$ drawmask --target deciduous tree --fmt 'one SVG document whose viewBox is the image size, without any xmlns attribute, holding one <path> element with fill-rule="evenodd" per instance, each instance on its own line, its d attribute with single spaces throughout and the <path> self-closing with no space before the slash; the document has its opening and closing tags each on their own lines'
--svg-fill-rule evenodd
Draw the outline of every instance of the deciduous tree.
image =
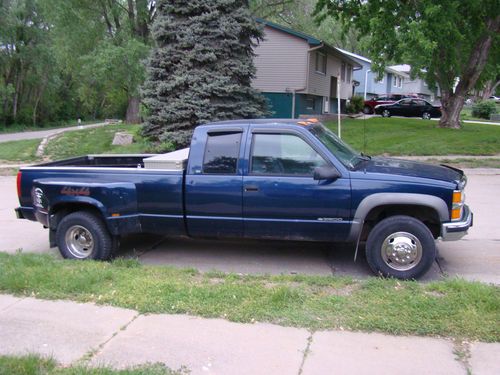
<svg viewBox="0 0 500 375">
<path fill-rule="evenodd" d="M 412 65 L 412 74 L 423 77 L 431 87 L 438 85 L 441 91 L 442 115 L 439 123 L 441 127 L 460 128 L 460 113 L 467 94 L 485 81 L 484 75 L 493 71 L 487 66 L 497 64 L 500 46 L 500 2 L 496 0 L 370 0 L 366 1 L 352 0 L 318 0 L 317 11 L 319 22 L 329 15 L 341 21 L 345 30 L 354 27 L 362 34 L 370 37 L 369 52 L 370 56 L 380 71 L 389 60 L 404 62 Z"/>
</svg>

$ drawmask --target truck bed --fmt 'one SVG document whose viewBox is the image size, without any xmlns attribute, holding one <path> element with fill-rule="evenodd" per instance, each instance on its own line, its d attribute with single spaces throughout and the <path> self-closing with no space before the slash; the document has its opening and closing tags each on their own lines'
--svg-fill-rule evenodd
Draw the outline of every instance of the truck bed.
<svg viewBox="0 0 500 375">
<path fill-rule="evenodd" d="M 137 154 L 125 155 L 121 154 L 119 155 L 89 155 L 72 158 L 36 165 L 42 167 L 59 167 L 63 166 L 74 167 L 98 167 L 129 168 L 144 168 L 144 159 L 149 157 L 156 156 L 156 154 Z"/>
</svg>

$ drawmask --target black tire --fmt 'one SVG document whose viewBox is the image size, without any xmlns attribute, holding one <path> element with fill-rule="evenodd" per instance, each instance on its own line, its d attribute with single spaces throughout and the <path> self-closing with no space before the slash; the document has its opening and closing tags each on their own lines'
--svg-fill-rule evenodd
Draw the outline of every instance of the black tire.
<svg viewBox="0 0 500 375">
<path fill-rule="evenodd" d="M 83 260 L 89 259 L 100 260 L 110 260 L 117 242 L 114 241 L 102 219 L 89 212 L 83 211 L 79 211 L 66 215 L 60 222 L 57 228 L 56 235 L 56 242 L 63 258 Z"/>
<path fill-rule="evenodd" d="M 364 114 L 372 114 L 372 108 L 369 106 L 364 106 L 363 111 Z"/>
<path fill-rule="evenodd" d="M 389 110 L 385 109 L 384 111 L 383 109 L 381 113 L 382 117 L 386 117 L 387 118 L 391 116 L 391 112 Z"/>
<path fill-rule="evenodd" d="M 366 244 L 366 257 L 369 265 L 375 273 L 388 277 L 392 277 L 400 279 L 416 279 L 424 274 L 428 271 L 436 257 L 436 248 L 434 239 L 432 233 L 421 221 L 409 216 L 398 215 L 387 218 L 376 224 L 369 234 Z"/>
</svg>

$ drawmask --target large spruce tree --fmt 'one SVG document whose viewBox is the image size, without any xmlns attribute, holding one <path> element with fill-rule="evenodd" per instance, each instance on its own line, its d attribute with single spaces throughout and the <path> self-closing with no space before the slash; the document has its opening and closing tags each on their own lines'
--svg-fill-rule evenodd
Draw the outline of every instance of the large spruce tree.
<svg viewBox="0 0 500 375">
<path fill-rule="evenodd" d="M 253 45 L 263 37 L 262 31 L 249 12 L 247 0 L 160 0 L 157 8 L 158 14 L 151 30 L 156 44 L 148 63 L 148 76 L 143 88 L 143 100 L 147 113 L 144 134 L 156 141 L 170 142 L 179 147 L 187 145 L 194 127 L 199 124 L 217 120 L 259 117 L 266 115 L 266 102 L 264 97 L 256 90 L 251 87 L 251 81 L 255 74 Z"/>
</svg>

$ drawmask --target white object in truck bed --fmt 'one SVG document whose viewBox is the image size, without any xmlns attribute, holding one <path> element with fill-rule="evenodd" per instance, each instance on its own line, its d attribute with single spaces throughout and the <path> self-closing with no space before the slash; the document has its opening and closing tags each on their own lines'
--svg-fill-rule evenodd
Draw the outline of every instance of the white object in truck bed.
<svg viewBox="0 0 500 375">
<path fill-rule="evenodd" d="M 143 159 L 144 167 L 150 169 L 161 169 L 178 170 L 182 170 L 186 169 L 189 152 L 189 148 L 185 148 L 179 150 Z"/>
</svg>

